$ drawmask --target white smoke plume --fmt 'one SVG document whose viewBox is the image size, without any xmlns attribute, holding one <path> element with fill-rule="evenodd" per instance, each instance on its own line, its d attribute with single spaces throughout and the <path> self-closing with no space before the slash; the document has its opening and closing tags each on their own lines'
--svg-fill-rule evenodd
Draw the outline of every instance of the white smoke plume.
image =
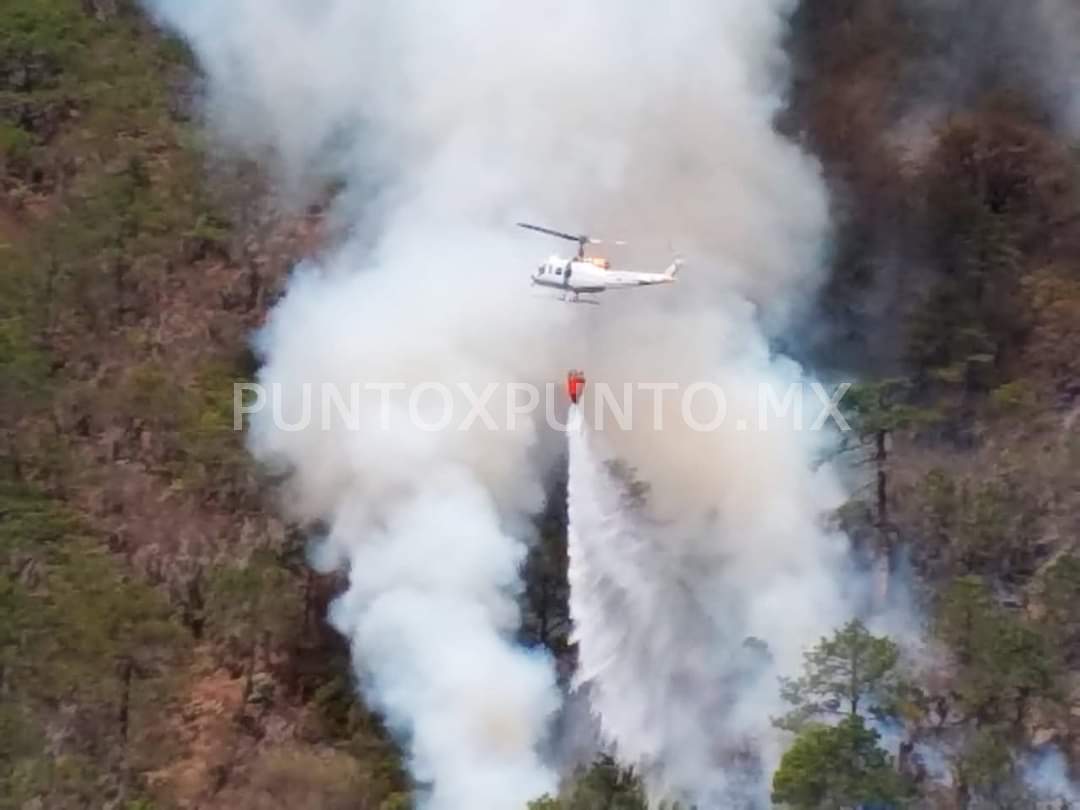
<svg viewBox="0 0 1080 810">
<path fill-rule="evenodd" d="M 756 763 L 738 755 L 740 742 L 752 753 L 757 748 L 731 727 L 729 695 L 762 676 L 766 659 L 738 661 L 739 640 L 724 637 L 727 621 L 715 622 L 711 610 L 725 601 L 724 594 L 701 594 L 699 574 L 665 546 L 664 527 L 648 519 L 643 502 L 632 494 L 635 485 L 606 453 L 580 420 L 570 434 L 569 515 L 569 572 L 574 639 L 580 648 L 576 686 L 586 688 L 604 737 L 615 744 L 620 758 L 638 767 L 652 796 L 685 800 L 694 807 L 735 806 L 733 794 L 744 786 L 729 784 L 728 775 L 738 773 L 753 785 Z"/>
<path fill-rule="evenodd" d="M 620 758 L 640 770 L 654 799 L 679 800 L 685 807 L 768 808 L 768 783 L 785 741 L 770 721 L 784 712 L 777 688 L 778 675 L 796 673 L 803 650 L 846 614 L 837 574 L 844 569 L 845 542 L 817 525 L 813 517 L 830 506 L 825 499 L 836 491 L 823 472 L 787 470 L 786 491 L 761 493 L 765 501 L 737 506 L 721 495 L 712 514 L 698 514 L 699 522 L 655 518 L 650 492 L 583 420 L 575 420 L 570 431 L 569 505 L 571 612 L 580 657 L 576 684 L 587 689 L 605 739 L 614 745 Z M 739 490 L 737 464 L 717 484 Z M 770 441 L 759 435 L 757 453 L 768 455 Z M 729 458 L 750 458 L 750 454 L 728 446 Z M 755 497 L 745 490 L 732 497 Z"/>
<path fill-rule="evenodd" d="M 1070 778 L 1067 761 L 1061 751 L 1053 747 L 1048 747 L 1024 758 L 1021 762 L 1023 779 L 1046 810 L 1072 810 L 1080 807 L 1080 786 Z"/>
<path fill-rule="evenodd" d="M 259 339 L 263 382 L 286 384 L 285 409 L 300 412 L 299 383 L 471 383 L 480 392 L 489 381 L 547 383 L 579 365 L 608 383 L 716 381 L 728 386 L 732 429 L 706 435 L 679 428 L 679 412 L 669 412 L 664 433 L 635 429 L 608 436 L 612 447 L 651 486 L 650 509 L 666 525 L 672 563 L 700 570 L 691 590 L 722 632 L 729 657 L 750 634 L 768 642 L 778 671 L 798 666 L 799 653 L 844 612 L 833 575 L 843 558 L 843 545 L 818 527 L 819 516 L 841 498 L 828 470 L 814 468 L 818 437 L 792 431 L 735 432 L 735 415 L 756 419 L 757 383 L 798 378 L 798 370 L 769 356 L 768 336 L 793 324 L 815 291 L 828 210 L 817 166 L 771 126 L 783 98 L 786 64 L 780 41 L 794 0 L 688 0 L 670 8 L 649 0 L 394 2 L 343 0 L 148 0 L 159 17 L 189 39 L 207 76 L 207 117 L 234 145 L 271 161 L 288 189 L 303 190 L 311 180 L 333 179 L 343 184 L 337 215 L 356 227 L 319 265 L 299 270 Z M 541 507 L 543 472 L 562 447 L 539 418 L 522 419 L 516 430 L 423 431 L 398 407 L 382 426 L 376 396 L 359 426 L 282 430 L 268 415 L 253 421 L 251 443 L 257 457 L 289 473 L 293 516 L 330 526 L 318 563 L 348 566 L 351 586 L 332 616 L 350 640 L 366 693 L 407 744 L 414 776 L 429 810 L 518 808 L 556 782 L 536 753 L 558 700 L 549 663 L 511 643 L 525 523 Z M 633 249 L 614 258 L 644 270 L 675 245 L 692 262 L 677 289 L 609 295 L 604 307 L 571 307 L 528 295 L 527 274 L 552 245 L 510 227 L 518 219 L 633 240 Z M 776 687 L 772 668 L 730 704 L 724 727 L 758 733 Z M 600 704 L 606 728 L 631 755 L 637 750 L 635 717 L 650 716 L 673 692 L 663 683 L 644 706 Z M 667 633 L 677 657 L 681 610 L 672 581 L 649 584 L 655 633 Z M 686 789 L 696 788 L 715 764 L 704 752 L 668 774 Z M 668 760 L 687 750 L 663 749 Z"/>
</svg>

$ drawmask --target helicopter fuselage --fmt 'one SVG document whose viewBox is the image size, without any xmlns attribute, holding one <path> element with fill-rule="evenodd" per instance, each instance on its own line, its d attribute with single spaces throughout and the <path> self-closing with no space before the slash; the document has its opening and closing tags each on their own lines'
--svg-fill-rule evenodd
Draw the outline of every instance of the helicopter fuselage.
<svg viewBox="0 0 1080 810">
<path fill-rule="evenodd" d="M 593 258 L 579 259 L 569 259 L 552 256 L 534 272 L 531 278 L 534 284 L 575 294 L 599 293 L 607 290 L 674 283 L 679 264 L 674 264 L 663 273 L 654 273 L 612 270 L 606 260 Z"/>
</svg>

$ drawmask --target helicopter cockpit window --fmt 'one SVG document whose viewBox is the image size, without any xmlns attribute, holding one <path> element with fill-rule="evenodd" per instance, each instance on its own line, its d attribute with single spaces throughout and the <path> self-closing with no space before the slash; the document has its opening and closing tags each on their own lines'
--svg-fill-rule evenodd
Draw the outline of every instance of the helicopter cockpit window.
<svg viewBox="0 0 1080 810">
<path fill-rule="evenodd" d="M 538 275 L 544 275 L 545 271 L 545 266 L 541 265 L 538 270 Z"/>
<path fill-rule="evenodd" d="M 563 268 L 556 268 L 555 273 L 555 274 L 561 276 L 563 272 L 562 269 Z"/>
</svg>

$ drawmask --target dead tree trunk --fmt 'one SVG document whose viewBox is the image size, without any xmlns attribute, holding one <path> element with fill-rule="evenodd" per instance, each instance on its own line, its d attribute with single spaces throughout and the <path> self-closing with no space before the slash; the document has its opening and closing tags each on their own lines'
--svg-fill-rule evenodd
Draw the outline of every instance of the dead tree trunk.
<svg viewBox="0 0 1080 810">
<path fill-rule="evenodd" d="M 131 690 L 134 673 L 134 662 L 131 657 L 125 657 L 120 664 L 121 695 L 118 716 L 120 735 L 123 745 L 127 745 L 129 735 L 130 705 Z"/>
</svg>

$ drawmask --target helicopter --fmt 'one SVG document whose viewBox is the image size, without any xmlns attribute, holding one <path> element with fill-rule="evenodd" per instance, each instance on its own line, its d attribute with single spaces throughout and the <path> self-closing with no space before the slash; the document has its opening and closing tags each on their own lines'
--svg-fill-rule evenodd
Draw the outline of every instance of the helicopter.
<svg viewBox="0 0 1080 810">
<path fill-rule="evenodd" d="M 575 235 L 520 221 L 518 227 L 577 243 L 578 249 L 574 258 L 550 257 L 530 276 L 533 285 L 559 290 L 563 293 L 563 300 L 575 303 L 598 303 L 591 301 L 580 301 L 581 294 L 597 294 L 610 290 L 662 285 L 675 283 L 683 264 L 682 258 L 677 258 L 662 272 L 642 272 L 612 269 L 608 259 L 586 255 L 586 246 L 605 244 L 626 245 L 621 241 L 608 242 L 585 235 Z"/>
</svg>

